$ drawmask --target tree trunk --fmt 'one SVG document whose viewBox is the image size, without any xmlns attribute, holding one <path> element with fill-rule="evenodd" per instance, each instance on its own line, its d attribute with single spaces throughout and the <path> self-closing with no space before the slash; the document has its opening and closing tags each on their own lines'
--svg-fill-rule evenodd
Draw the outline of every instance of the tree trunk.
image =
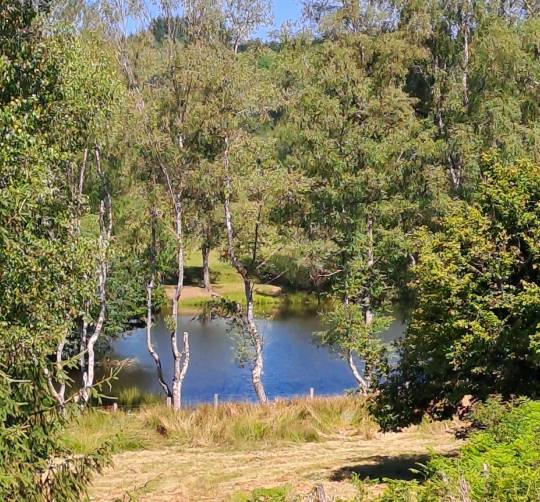
<svg viewBox="0 0 540 502">
<path fill-rule="evenodd" d="M 374 251 L 373 247 L 374 243 L 373 236 L 373 218 L 369 215 L 367 223 L 368 251 L 367 249 L 367 263 L 368 273 L 372 272 L 374 265 Z M 367 327 L 370 327 L 373 323 L 374 318 L 374 314 L 372 310 L 372 300 L 371 295 L 367 287 L 367 292 L 364 299 L 364 320 Z"/>
<path fill-rule="evenodd" d="M 201 251 L 202 251 L 203 273 L 203 281 L 204 287 L 207 291 L 211 291 L 210 271 L 209 267 L 209 263 L 210 247 L 206 241 L 202 246 Z"/>
<path fill-rule="evenodd" d="M 153 322 L 152 323 L 153 305 L 153 290 L 155 286 L 156 274 L 156 220 L 157 216 L 154 207 L 151 214 L 151 247 L 150 251 L 151 269 L 150 279 L 147 285 L 147 303 L 146 326 L 146 338 L 147 348 L 156 366 L 158 380 L 165 393 L 167 398 L 171 398 L 172 394 L 170 389 L 164 378 L 160 358 L 153 346 L 151 333 Z"/>
<path fill-rule="evenodd" d="M 267 398 L 262 380 L 263 368 L 263 340 L 257 329 L 254 317 L 253 292 L 251 282 L 248 280 L 244 280 L 245 293 L 247 306 L 246 317 L 248 333 L 255 353 L 252 366 L 252 381 L 254 389 L 260 403 L 263 404 L 267 403 Z"/>
<path fill-rule="evenodd" d="M 46 375 L 49 390 L 54 398 L 57 402 L 61 412 L 63 415 L 65 412 L 65 390 L 66 386 L 64 381 L 60 384 L 58 389 L 54 385 L 53 378 L 50 374 L 47 368 L 45 368 L 45 377 Z M 55 365 L 57 374 L 61 372 L 62 370 L 63 352 L 65 344 L 66 339 L 64 337 L 59 343 L 57 347 L 56 356 L 56 361 Z"/>
<path fill-rule="evenodd" d="M 469 9 L 468 0 L 466 0 L 461 9 L 461 30 L 463 38 L 463 70 L 462 68 L 463 102 L 464 106 L 468 108 L 469 102 L 469 91 L 468 87 L 469 71 L 469 16 L 470 16 Z"/>
<path fill-rule="evenodd" d="M 93 327 L 91 336 L 86 339 L 86 344 L 83 348 L 86 352 L 86 363 L 82 374 L 83 382 L 83 386 L 80 392 L 80 396 L 84 404 L 88 404 L 94 382 L 95 364 L 95 345 L 103 329 L 106 320 L 107 306 L 106 290 L 108 275 L 108 250 L 112 234 L 113 219 L 112 212 L 112 200 L 102 171 L 99 150 L 95 150 L 96 167 L 106 192 L 104 198 L 100 201 L 99 222 L 100 231 L 99 242 L 98 275 L 98 292 L 100 309 L 97 321 Z"/>
<path fill-rule="evenodd" d="M 174 321 L 174 329 L 171 333 L 171 349 L 173 354 L 174 364 L 174 371 L 172 387 L 172 394 L 173 406 L 176 410 L 181 408 L 181 391 L 183 380 L 189 364 L 189 337 L 187 333 L 184 333 L 184 350 L 182 354 L 178 347 L 178 338 L 179 330 L 178 311 L 179 301 L 182 293 L 184 273 L 184 251 L 183 238 L 182 219 L 183 211 L 181 198 L 178 194 L 173 200 L 175 211 L 175 230 L 177 242 L 177 271 L 178 277 L 172 308 L 172 314 Z"/>
<path fill-rule="evenodd" d="M 181 407 L 182 401 L 182 389 L 184 380 L 189 366 L 190 358 L 190 353 L 189 336 L 188 332 L 183 332 L 183 345 L 184 349 L 181 355 L 181 366 L 180 371 L 177 382 L 173 382 L 173 404 L 175 400 L 174 396 L 177 396 L 176 401 L 175 408 L 178 409 Z M 174 386 L 176 383 L 176 391 Z"/>
<path fill-rule="evenodd" d="M 225 178 L 224 208 L 227 239 L 227 252 L 233 266 L 236 270 L 243 280 L 246 303 L 245 326 L 254 354 L 252 365 L 252 383 L 260 404 L 267 404 L 267 398 L 262 381 L 263 367 L 263 340 L 257 328 L 254 317 L 253 290 L 248 271 L 236 255 L 234 245 L 234 234 L 231 209 L 230 208 L 230 198 L 231 186 L 229 170 L 228 143 L 228 138 L 226 138 L 226 147 L 224 156 Z"/>
<path fill-rule="evenodd" d="M 363 377 L 357 367 L 353 359 L 353 354 L 352 350 L 348 350 L 347 355 L 347 362 L 355 379 L 361 390 L 363 395 L 367 395 L 369 388 L 369 384 L 368 380 Z"/>
</svg>

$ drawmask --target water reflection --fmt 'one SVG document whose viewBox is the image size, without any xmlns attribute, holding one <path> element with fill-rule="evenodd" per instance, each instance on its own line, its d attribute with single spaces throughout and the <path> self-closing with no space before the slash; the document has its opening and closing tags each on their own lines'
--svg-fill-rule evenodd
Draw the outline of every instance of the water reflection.
<svg viewBox="0 0 540 502">
<path fill-rule="evenodd" d="M 337 394 L 356 385 L 345 361 L 325 347 L 318 347 L 312 333 L 321 329 L 317 317 L 301 317 L 297 316 L 270 320 L 259 320 L 258 324 L 265 338 L 265 369 L 263 380 L 269 398 L 306 395 L 312 386 L 317 394 Z M 227 335 L 224 320 L 202 323 L 189 316 L 181 316 L 181 329 L 190 333 L 191 363 L 184 383 L 183 396 L 185 403 L 210 402 L 216 392 L 222 400 L 256 400 L 251 384 L 249 368 L 239 368 L 235 361 L 233 343 Z M 144 329 L 136 329 L 113 343 L 110 357 L 120 359 L 133 358 L 133 364 L 123 369 L 113 389 L 117 392 L 123 388 L 136 387 L 146 392 L 160 393 L 161 388 L 157 382 L 154 363 L 147 352 Z M 171 380 L 172 358 L 170 348 L 170 336 L 162 319 L 158 319 L 153 329 L 154 346 L 160 355 L 166 379 Z M 397 322 L 382 336 L 385 342 L 391 341 L 402 334 L 402 323 Z"/>
</svg>

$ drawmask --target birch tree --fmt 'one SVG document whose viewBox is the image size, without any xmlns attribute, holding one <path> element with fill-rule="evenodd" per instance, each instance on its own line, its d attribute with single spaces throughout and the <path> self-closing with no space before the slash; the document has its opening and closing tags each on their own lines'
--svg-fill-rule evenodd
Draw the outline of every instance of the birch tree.
<svg viewBox="0 0 540 502">
<path fill-rule="evenodd" d="M 278 245 L 276 232 L 271 220 L 271 215 L 281 192 L 281 188 L 286 185 L 280 165 L 274 157 L 273 141 L 260 124 L 270 125 L 269 112 L 277 106 L 276 94 L 269 80 L 269 74 L 257 68 L 257 55 L 246 53 L 239 55 L 227 47 L 212 50 L 213 56 L 208 56 L 206 96 L 210 96 L 205 105 L 207 112 L 205 129 L 212 144 L 211 154 L 205 160 L 212 168 L 222 202 L 223 247 L 225 255 L 242 280 L 245 301 L 243 305 L 228 301 L 214 302 L 213 314 L 228 318 L 234 331 L 240 335 L 240 361 L 250 365 L 253 386 L 259 402 L 266 403 L 267 399 L 262 379 L 264 367 L 263 351 L 264 341 L 256 323 L 254 308 L 254 285 L 261 267 Z"/>
<path fill-rule="evenodd" d="M 271 24 L 272 19 L 271 12 L 271 3 L 267 0 L 224 0 L 224 16 L 225 26 L 232 41 L 232 48 L 236 54 L 239 50 L 240 44 L 247 41 L 254 31 L 256 29 L 262 26 Z"/>
<path fill-rule="evenodd" d="M 147 344 L 149 352 L 156 365 L 158 380 L 175 408 L 181 408 L 181 388 L 189 363 L 189 342 L 187 333 L 183 334 L 184 350 L 179 349 L 179 334 L 178 307 L 183 287 L 184 271 L 184 209 L 183 192 L 184 188 L 182 159 L 183 151 L 183 136 L 176 126 L 175 118 L 180 120 L 185 110 L 180 101 L 160 100 L 177 92 L 184 92 L 184 88 L 176 87 L 175 75 L 167 72 L 173 69 L 179 43 L 173 26 L 177 18 L 178 2 L 162 2 L 160 6 L 168 30 L 160 51 L 151 44 L 150 34 L 146 29 L 149 23 L 149 16 L 145 5 L 141 3 L 133 5 L 128 2 L 103 2 L 100 7 L 107 32 L 116 48 L 118 61 L 124 71 L 136 112 L 140 119 L 140 143 L 148 148 L 146 158 L 152 166 L 148 181 L 149 186 L 162 183 L 170 203 L 176 252 L 176 264 L 177 282 L 172 302 L 171 350 L 174 362 L 171 386 L 165 384 L 159 354 L 154 350 L 151 338 L 151 332 L 154 290 L 156 286 L 156 267 L 155 224 L 156 210 L 152 207 L 150 217 L 151 251 L 149 279 L 147 283 Z M 130 40 L 127 31 L 130 22 L 134 22 L 143 28 L 140 36 Z M 180 108 L 172 107 L 163 114 L 161 105 L 166 102 L 172 105 L 177 104 Z M 152 86 L 151 82 L 163 76 L 165 77 L 160 86 Z M 139 57 L 142 53 L 146 59 L 145 64 L 141 65 Z"/>
<path fill-rule="evenodd" d="M 385 366 L 382 348 L 377 337 L 389 324 L 399 282 L 400 270 L 406 270 L 411 245 L 406 236 L 419 220 L 418 202 L 432 204 L 416 192 L 428 183 L 438 183 L 437 179 L 428 179 L 422 168 L 422 156 L 430 154 L 431 140 L 419 145 L 415 139 L 423 134 L 423 124 L 416 119 L 412 100 L 400 88 L 412 58 L 421 56 L 421 52 L 413 45 L 402 51 L 395 50 L 403 41 L 389 36 L 381 47 L 378 40 L 349 34 L 346 38 L 322 43 L 297 59 L 291 54 L 284 57 L 284 92 L 287 97 L 287 113 L 280 136 L 288 155 L 282 162 L 294 167 L 298 181 L 282 210 L 284 219 L 295 222 L 310 240 L 330 243 L 336 248 L 335 257 L 326 266 L 329 271 L 331 309 L 323 317 L 324 330 L 319 335 L 320 342 L 334 348 L 345 358 L 362 392 L 366 394 Z M 354 354 L 364 361 L 363 374 L 355 363 Z M 355 57 L 361 49 L 366 59 Z M 396 44 L 393 51 L 389 44 Z"/>
<path fill-rule="evenodd" d="M 92 474 L 107 463 L 107 448 L 101 448 L 89 455 L 74 455 L 63 441 L 65 419 L 62 408 L 48 384 L 48 375 L 63 386 L 66 380 L 66 364 L 58 361 L 63 348 L 62 342 L 71 331 L 82 308 L 80 290 L 86 291 L 86 280 L 93 270 L 89 242 L 73 232 L 73 221 L 78 201 L 73 198 L 67 178 L 68 164 L 82 153 L 78 147 L 80 137 L 74 131 L 66 118 L 74 112 L 64 76 L 74 55 L 72 39 L 61 34 L 55 37 L 45 36 L 41 20 L 48 10 L 48 2 L 1 2 L 0 7 L 0 159 L 0 309 L 0 400 L 2 404 L 2 418 L 0 422 L 0 500 L 84 500 Z"/>
</svg>

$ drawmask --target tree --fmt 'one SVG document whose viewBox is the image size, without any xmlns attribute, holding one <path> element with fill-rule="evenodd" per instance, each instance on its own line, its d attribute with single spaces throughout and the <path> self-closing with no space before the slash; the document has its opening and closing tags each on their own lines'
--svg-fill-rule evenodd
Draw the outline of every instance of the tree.
<svg viewBox="0 0 540 502">
<path fill-rule="evenodd" d="M 418 232 L 420 250 L 412 286 L 417 299 L 406 334 L 399 346 L 399 363 L 383 387 L 378 409 L 384 425 L 400 425 L 419 420 L 425 411 L 437 417 L 447 416 L 454 411 L 462 398 L 468 394 L 480 399 L 486 398 L 490 393 L 536 395 L 540 376 L 538 331 L 540 295 L 538 265 L 540 244 L 537 221 L 540 190 L 540 172 L 537 164 L 528 160 L 507 164 L 487 154 L 482 163 L 482 183 L 477 201 L 471 205 L 460 203 L 442 221 L 440 230 L 432 234 L 425 229 Z"/>
<path fill-rule="evenodd" d="M 149 352 L 156 365 L 159 382 L 176 409 L 181 408 L 181 390 L 190 360 L 188 333 L 184 332 L 183 339 L 184 349 L 180 351 L 178 342 L 180 329 L 178 315 L 179 303 L 183 288 L 184 274 L 184 213 L 185 167 L 183 119 L 190 103 L 192 74 L 175 71 L 175 64 L 183 57 L 178 50 L 180 43 L 173 27 L 178 19 L 173 13 L 174 2 L 164 2 L 164 20 L 169 32 L 157 51 L 148 42 L 148 33 L 129 39 L 123 31 L 126 19 L 138 15 L 129 3 L 119 2 L 116 6 L 103 2 L 103 20 L 116 45 L 118 59 L 122 65 L 128 85 L 131 90 L 137 112 L 141 120 L 143 142 L 150 148 L 145 158 L 150 161 L 150 172 L 145 172 L 151 195 L 156 193 L 156 184 L 161 183 L 168 198 L 172 214 L 177 282 L 172 302 L 171 331 L 171 347 L 174 363 L 173 380 L 170 386 L 165 382 L 158 353 L 154 350 L 151 338 L 153 292 L 156 286 L 157 272 L 156 218 L 158 214 L 155 205 L 150 210 L 150 240 L 149 279 L 147 285 L 147 344 Z M 138 59 L 139 51 L 150 57 L 153 64 L 141 65 Z M 194 12 L 191 5 L 185 15 L 190 29 L 189 18 Z"/>
<path fill-rule="evenodd" d="M 438 128 L 434 138 L 440 147 L 440 162 L 445 167 L 451 191 L 459 197 L 468 198 L 475 192 L 480 173 L 479 160 L 482 152 L 491 148 L 499 149 L 500 155 L 509 160 L 525 155 L 532 155 L 537 158 L 536 122 L 537 108 L 529 96 L 538 72 L 538 60 L 534 46 L 529 43 L 531 34 L 537 30 L 536 7 L 534 2 L 427 2 L 404 2 L 400 8 L 400 30 L 427 50 L 429 56 L 411 69 L 408 88 L 413 95 L 419 98 L 418 111 L 430 117 Z M 506 47 L 504 51 L 497 51 L 498 46 Z"/>
<path fill-rule="evenodd" d="M 234 52 L 237 53 L 241 43 L 247 41 L 254 30 L 262 25 L 271 24 L 271 6 L 269 0 L 224 0 L 224 19 L 227 32 L 231 39 Z"/>
<path fill-rule="evenodd" d="M 260 404 L 266 404 L 267 398 L 262 380 L 264 359 L 263 354 L 264 340 L 256 325 L 254 309 L 254 276 L 278 245 L 272 231 L 269 217 L 279 198 L 277 187 L 285 180 L 278 165 L 272 158 L 264 157 L 265 148 L 255 140 L 245 140 L 235 145 L 232 151 L 227 136 L 224 154 L 224 207 L 226 243 L 226 253 L 231 263 L 242 279 L 244 287 L 245 307 L 234 303 L 222 302 L 222 315 L 233 319 L 243 342 L 241 353 L 241 359 L 251 362 L 252 383 Z M 235 224 L 241 213 L 245 223 L 241 226 Z"/>
<path fill-rule="evenodd" d="M 290 190 L 281 210 L 282 221 L 293 222 L 304 235 L 307 247 L 316 242 L 335 251 L 323 268 L 332 282 L 332 310 L 326 318 L 327 330 L 321 334 L 321 341 L 338 348 L 346 358 L 359 385 L 367 392 L 370 378 L 361 376 L 354 363 L 353 352 L 369 361 L 367 370 L 378 368 L 372 357 L 383 352 L 377 345 L 376 335 L 391 321 L 389 315 L 410 259 L 411 247 L 408 237 L 411 229 L 427 215 L 431 216 L 438 180 L 427 175 L 423 163 L 429 165 L 433 144 L 425 134 L 427 125 L 415 117 L 414 102 L 402 89 L 411 61 L 422 56 L 421 51 L 401 38 L 400 34 L 371 39 L 361 34 L 324 42 L 307 50 L 300 45 L 284 62 L 283 84 L 288 100 L 283 125 L 281 150 L 287 153 L 283 161 L 294 168 L 297 190 Z"/>
<path fill-rule="evenodd" d="M 51 379 L 66 382 L 65 365 L 56 361 L 57 350 L 72 328 L 78 313 L 82 308 L 80 291 L 87 292 L 86 279 L 93 271 L 89 242 L 74 232 L 72 224 L 77 205 L 66 179 L 67 166 L 80 153 L 71 147 L 72 132 L 60 119 L 70 113 L 70 102 L 65 96 L 66 88 L 62 79 L 65 66 L 71 55 L 69 49 L 70 40 L 62 36 L 45 38 L 39 16 L 47 11 L 47 2 L 0 2 L 0 185 L 0 298 L 0 399 L 2 403 L 0 415 L 0 498 L 7 500 L 71 500 L 82 497 L 93 472 L 106 463 L 107 447 L 90 456 L 74 456 L 60 443 L 64 418 L 50 385 Z"/>
<path fill-rule="evenodd" d="M 244 286 L 245 305 L 225 301 L 213 303 L 213 315 L 229 318 L 235 331 L 240 335 L 241 361 L 251 365 L 253 386 L 260 402 L 265 403 L 267 398 L 262 380 L 263 368 L 263 339 L 257 327 L 254 310 L 254 281 L 259 271 L 279 245 L 271 217 L 284 187 L 283 169 L 273 156 L 273 141 L 265 126 L 270 123 L 269 114 L 277 105 L 274 89 L 269 80 L 269 73 L 257 67 L 258 55 L 248 52 L 238 54 L 226 47 L 210 47 L 206 65 L 201 69 L 206 85 L 201 94 L 205 96 L 199 140 L 206 145 L 201 166 L 213 175 L 217 199 L 220 203 L 224 254 L 241 278 Z"/>
<path fill-rule="evenodd" d="M 64 73 L 65 100 L 69 100 L 70 112 L 63 117 L 64 128 L 71 128 L 71 149 L 81 152 L 69 165 L 68 178 L 73 197 L 78 202 L 73 224 L 74 231 L 93 237 L 96 249 L 96 272 L 92 280 L 95 286 L 95 292 L 84 299 L 85 306 L 78 323 L 80 330 L 78 343 L 75 344 L 80 354 L 80 364 L 82 376 L 80 395 L 83 404 L 88 404 L 94 383 L 95 365 L 95 350 L 105 329 L 110 308 L 109 289 L 110 266 L 112 258 L 111 245 L 113 230 L 113 202 L 109 161 L 114 142 L 117 138 L 118 119 L 125 93 L 110 46 L 96 36 L 86 33 L 78 37 L 71 47 L 71 57 Z M 92 219 L 90 215 L 81 223 L 87 204 L 95 214 L 96 232 L 88 223 Z M 133 312 L 123 310 L 123 314 L 127 319 Z"/>
</svg>

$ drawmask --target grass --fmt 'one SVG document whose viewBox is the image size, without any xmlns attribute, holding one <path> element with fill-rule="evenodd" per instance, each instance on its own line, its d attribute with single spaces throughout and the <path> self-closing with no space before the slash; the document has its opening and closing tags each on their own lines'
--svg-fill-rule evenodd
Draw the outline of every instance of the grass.
<svg viewBox="0 0 540 502">
<path fill-rule="evenodd" d="M 65 446 L 75 453 L 80 454 L 88 454 L 95 451 L 106 442 L 111 443 L 113 453 L 119 453 L 127 451 L 138 451 L 153 447 L 165 446 L 165 442 L 158 432 L 144 426 L 132 414 L 120 411 L 116 413 L 102 410 L 91 410 L 72 420 L 67 429 L 64 439 Z"/>
<path fill-rule="evenodd" d="M 259 488 L 254 490 L 250 493 L 239 493 L 232 497 L 231 502 L 292 502 L 293 498 L 290 487 L 286 486 L 279 486 L 281 487 L 267 488 Z"/>
<path fill-rule="evenodd" d="M 176 411 L 161 405 L 150 405 L 133 412 L 119 411 L 115 413 L 96 410 L 87 412 L 81 416 L 69 427 L 66 443 L 78 453 L 89 453 L 104 441 L 111 441 L 116 452 L 148 448 L 150 444 L 184 447 L 205 447 L 216 446 L 232 448 L 247 448 L 256 445 L 274 445 L 280 443 L 296 443 L 317 442 L 339 433 L 346 433 L 367 439 L 372 438 L 379 428 L 369 414 L 363 398 L 352 396 L 280 401 L 266 406 L 243 403 L 224 403 L 216 409 L 210 405 Z"/>
<path fill-rule="evenodd" d="M 116 401 L 119 406 L 130 407 L 142 406 L 161 403 L 163 401 L 163 397 L 159 394 L 143 392 L 137 387 L 131 387 L 120 390 Z"/>
<path fill-rule="evenodd" d="M 120 500 L 151 500 L 155 502 L 178 500 L 205 502 L 289 502 L 305 500 L 316 485 L 323 485 L 330 500 L 353 501 L 358 494 L 355 478 L 375 480 L 365 485 L 369 501 L 384 489 L 382 478 L 404 479 L 409 469 L 427 461 L 431 451 L 448 454 L 456 451 L 459 443 L 445 428 L 426 423 L 397 433 L 381 434 L 370 417 L 363 399 L 354 396 L 280 402 L 267 406 L 240 404 L 223 404 L 216 410 L 208 406 L 176 412 L 156 406 L 150 406 L 133 413 L 107 413 L 91 411 L 80 417 L 70 430 L 68 439 L 83 452 L 100 440 L 113 438 L 117 429 L 124 435 L 123 443 L 118 446 L 116 452 L 127 446 L 129 450 L 113 457 L 114 464 L 95 480 L 90 494 L 91 500 L 107 501 Z"/>
<path fill-rule="evenodd" d="M 313 312 L 317 310 L 318 304 L 316 296 L 310 293 L 294 291 L 284 291 L 278 286 L 267 284 L 256 284 L 254 291 L 254 303 L 257 314 L 262 315 L 268 315 L 283 311 L 288 312 Z M 244 302 L 244 287 L 241 279 L 232 266 L 221 259 L 218 252 L 214 250 L 210 254 L 210 266 L 212 289 L 214 293 L 238 302 Z M 186 257 L 185 265 L 186 269 L 186 285 L 181 302 L 181 309 L 185 311 L 198 311 L 212 297 L 201 289 L 202 273 L 202 259 L 198 250 L 192 250 Z"/>
</svg>

